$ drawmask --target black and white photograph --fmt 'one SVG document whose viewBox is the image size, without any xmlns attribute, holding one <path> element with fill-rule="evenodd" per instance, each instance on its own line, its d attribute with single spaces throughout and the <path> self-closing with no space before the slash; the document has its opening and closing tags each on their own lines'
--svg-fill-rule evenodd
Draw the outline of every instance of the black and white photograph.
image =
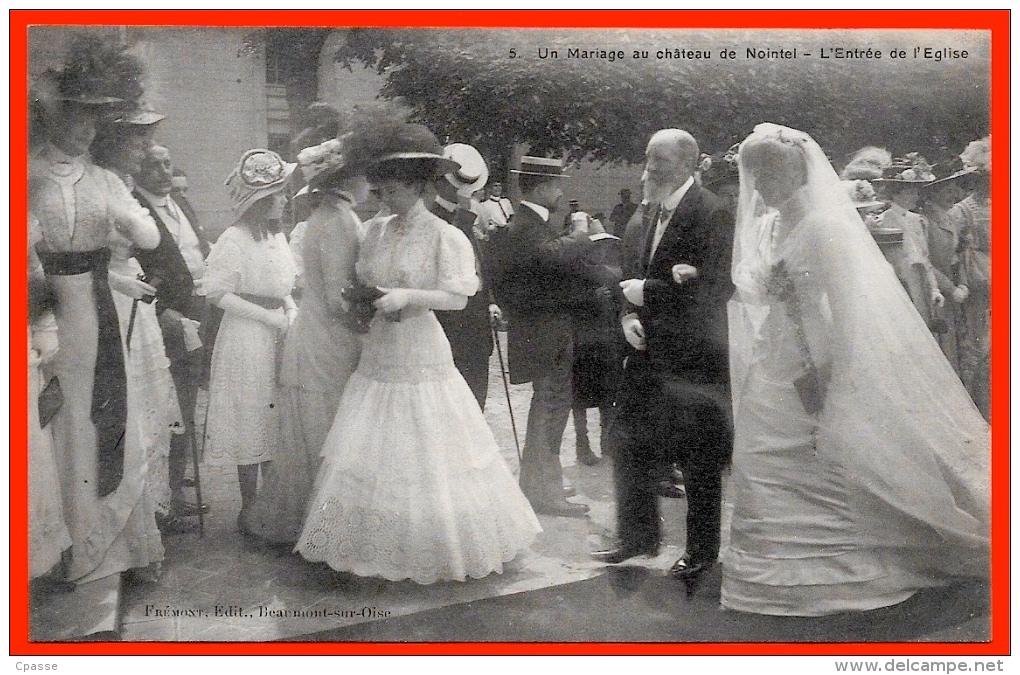
<svg viewBox="0 0 1020 675">
<path fill-rule="evenodd" d="M 992 410 L 1008 436 L 1008 406 L 991 403 L 992 32 L 972 10 L 956 28 L 688 28 L 680 11 L 659 27 L 558 28 L 172 25 L 163 23 L 28 26 L 27 71 L 26 133 L 28 272 L 27 580 L 28 643 L 723 643 L 835 643 L 989 643 L 995 634 L 992 610 L 1004 531 L 992 533 L 993 507 L 1008 509 L 1008 494 L 996 492 L 992 446 Z"/>
</svg>

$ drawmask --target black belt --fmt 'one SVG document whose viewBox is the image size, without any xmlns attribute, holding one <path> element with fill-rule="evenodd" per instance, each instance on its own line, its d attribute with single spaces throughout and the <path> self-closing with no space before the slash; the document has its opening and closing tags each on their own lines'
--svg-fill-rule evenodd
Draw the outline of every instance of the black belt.
<svg viewBox="0 0 1020 675">
<path fill-rule="evenodd" d="M 127 384 L 117 312 L 108 283 L 109 248 L 79 252 L 61 252 L 37 251 L 45 273 L 50 276 L 69 276 L 91 272 L 98 327 L 97 353 L 94 370 L 91 409 L 91 419 L 96 429 L 97 443 L 98 495 L 102 497 L 114 492 L 119 485 L 123 476 L 124 447 L 127 416 Z"/>
</svg>

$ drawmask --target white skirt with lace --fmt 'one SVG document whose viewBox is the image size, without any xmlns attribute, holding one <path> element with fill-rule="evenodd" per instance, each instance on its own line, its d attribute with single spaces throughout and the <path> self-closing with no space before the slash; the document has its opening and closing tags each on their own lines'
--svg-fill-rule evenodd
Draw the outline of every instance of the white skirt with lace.
<svg viewBox="0 0 1020 675">
<path fill-rule="evenodd" d="M 317 479 L 314 497 L 296 550 L 310 561 L 324 561 L 336 570 L 394 580 L 411 579 L 421 584 L 482 577 L 497 571 L 528 546 L 542 528 L 501 456 L 495 440 L 470 389 L 453 364 L 448 341 L 433 313 L 405 313 L 400 323 L 376 316 L 358 367 L 349 380 L 323 451 L 324 462 Z"/>
</svg>

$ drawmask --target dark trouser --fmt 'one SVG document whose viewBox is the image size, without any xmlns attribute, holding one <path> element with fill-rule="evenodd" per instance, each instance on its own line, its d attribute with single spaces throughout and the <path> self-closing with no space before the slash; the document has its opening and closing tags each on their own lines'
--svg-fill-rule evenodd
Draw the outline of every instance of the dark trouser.
<svg viewBox="0 0 1020 675">
<path fill-rule="evenodd" d="M 474 395 L 480 407 L 484 410 L 485 403 L 487 396 L 489 373 L 489 360 L 492 353 L 492 337 L 488 334 L 486 340 L 466 340 L 461 336 L 451 336 L 450 340 L 453 357 L 455 365 Z"/>
<path fill-rule="evenodd" d="M 577 440 L 577 447 L 590 448 L 590 442 L 588 438 L 587 425 L 587 409 L 584 405 L 579 406 L 575 405 L 572 409 L 572 415 L 575 433 Z M 609 427 L 612 414 L 612 406 L 609 404 L 604 404 L 597 407 L 600 413 L 600 426 L 603 438 L 602 451 L 606 452 L 604 440 L 606 429 Z"/>
<path fill-rule="evenodd" d="M 533 394 L 530 405 L 525 443 L 521 463 L 520 484 L 522 491 L 533 504 L 556 504 L 564 502 L 562 471 L 559 455 L 562 438 L 572 406 L 572 343 L 568 335 L 559 347 L 551 367 L 546 375 L 533 381 Z"/>
<path fill-rule="evenodd" d="M 183 334 L 180 324 L 165 319 L 165 315 L 161 315 L 160 320 L 166 353 L 170 363 L 170 372 L 175 386 L 186 433 L 172 435 L 168 460 L 169 468 L 169 482 L 172 492 L 182 488 L 188 463 L 188 454 L 191 440 L 190 433 L 194 430 L 197 395 L 203 376 L 206 349 L 211 349 L 211 344 L 189 352 L 185 346 Z M 189 315 L 199 320 L 205 316 L 205 299 L 194 297 L 192 310 Z"/>
<path fill-rule="evenodd" d="M 694 384 L 677 375 L 654 370 L 642 354 L 630 359 L 619 399 L 618 415 L 614 421 L 612 435 L 617 513 L 617 534 L 623 547 L 650 548 L 660 541 L 658 486 L 668 463 L 677 463 L 683 472 L 687 494 L 687 552 L 694 562 L 713 560 L 718 556 L 721 518 L 721 470 L 731 455 L 732 433 L 725 405 L 726 395 L 722 385 Z"/>
<path fill-rule="evenodd" d="M 487 305 L 478 305 L 476 298 L 470 298 L 468 307 L 461 311 L 441 311 L 436 313 L 450 344 L 454 363 L 474 395 L 480 407 L 484 409 L 488 388 L 489 360 L 493 350 L 493 340 L 488 315 Z"/>
</svg>

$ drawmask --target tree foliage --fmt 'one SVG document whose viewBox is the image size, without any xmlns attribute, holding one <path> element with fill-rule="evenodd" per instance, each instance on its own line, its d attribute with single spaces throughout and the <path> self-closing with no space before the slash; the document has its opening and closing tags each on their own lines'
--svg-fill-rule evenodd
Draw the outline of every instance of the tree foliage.
<svg viewBox="0 0 1020 675">
<path fill-rule="evenodd" d="M 527 142 L 535 153 L 566 153 L 569 159 L 589 158 L 598 161 L 640 161 L 647 138 L 657 129 L 679 125 L 694 134 L 706 152 L 717 152 L 744 138 L 758 122 L 770 121 L 808 131 L 838 164 L 857 148 L 869 144 L 886 146 L 896 154 L 917 150 L 935 160 L 959 153 L 968 141 L 988 133 L 990 63 L 988 37 L 976 32 L 890 31 L 778 31 L 397 29 L 353 28 L 335 58 L 350 69 L 360 64 L 387 76 L 381 96 L 401 99 L 412 108 L 412 118 L 429 126 L 439 135 L 474 144 L 497 155 L 511 144 Z M 822 59 L 821 48 L 881 49 L 883 58 Z M 967 59 L 914 59 L 914 47 L 968 49 Z M 748 49 L 798 49 L 798 58 L 748 59 Z M 709 51 L 709 59 L 659 58 L 657 52 L 678 49 Z M 623 58 L 599 58 L 601 50 L 623 50 Z M 908 58 L 890 59 L 889 49 L 904 49 Z M 586 50 L 596 58 L 571 57 L 572 49 Z M 737 58 L 721 60 L 719 51 L 732 48 Z"/>
</svg>

